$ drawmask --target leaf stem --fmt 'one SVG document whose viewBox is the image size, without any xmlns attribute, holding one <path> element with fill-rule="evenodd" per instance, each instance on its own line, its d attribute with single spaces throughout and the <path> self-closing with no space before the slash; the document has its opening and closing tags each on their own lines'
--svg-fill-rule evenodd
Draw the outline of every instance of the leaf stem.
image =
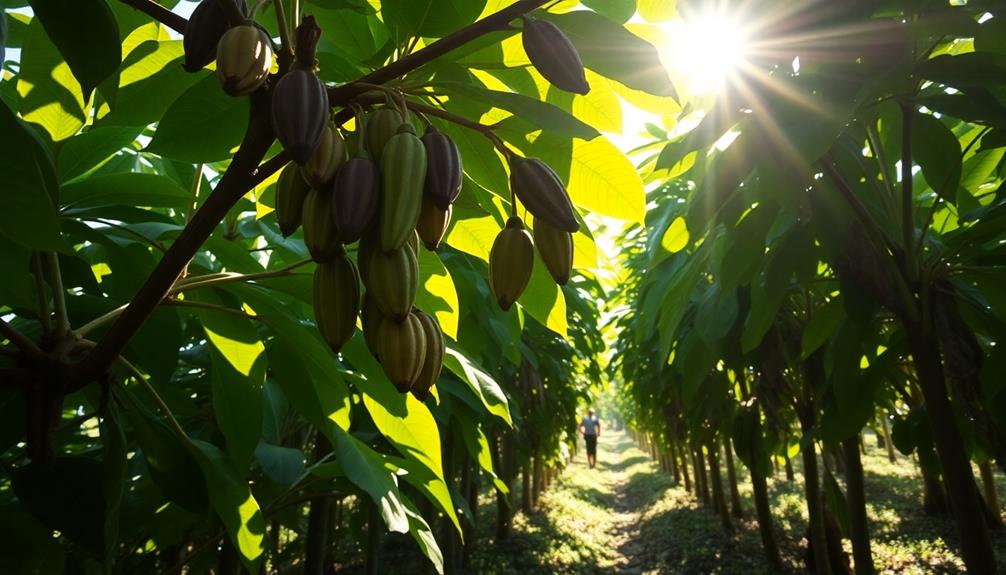
<svg viewBox="0 0 1006 575">
<path fill-rule="evenodd" d="M 44 273 L 42 265 L 42 257 L 40 252 L 35 252 L 32 257 L 33 272 L 35 277 L 36 289 L 38 301 L 38 315 L 42 330 L 42 340 L 46 340 L 52 331 L 50 313 Z"/>
<path fill-rule="evenodd" d="M 287 60 L 292 60 L 294 48 L 291 39 L 292 35 L 287 21 L 284 9 L 282 4 L 282 0 L 273 0 L 274 6 L 281 42 L 281 52 Z"/>
<path fill-rule="evenodd" d="M 118 356 L 114 361 L 125 369 L 144 389 L 154 402 L 156 403 L 173 430 L 184 441 L 189 442 L 189 437 L 177 420 L 166 403 L 156 390 L 142 373 L 124 357 Z"/>
<path fill-rule="evenodd" d="M 18 330 L 5 320 L 0 319 L 0 333 L 7 337 L 13 345 L 19 348 L 24 355 L 34 358 L 42 357 L 43 351 L 33 341 Z"/>
<path fill-rule="evenodd" d="M 57 338 L 61 338 L 70 332 L 70 324 L 67 313 L 66 305 L 65 292 L 62 280 L 58 258 L 55 252 L 45 252 L 46 265 L 53 293 L 53 300 L 56 319 L 56 327 L 55 334 Z"/>
</svg>

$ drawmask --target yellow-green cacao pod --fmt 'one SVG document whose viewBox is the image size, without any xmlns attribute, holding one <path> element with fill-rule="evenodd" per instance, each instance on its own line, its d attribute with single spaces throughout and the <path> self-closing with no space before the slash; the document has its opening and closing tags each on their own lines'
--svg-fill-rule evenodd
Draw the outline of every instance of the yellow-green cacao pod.
<svg viewBox="0 0 1006 575">
<path fill-rule="evenodd" d="M 273 60 L 272 42 L 268 35 L 253 24 L 233 27 L 222 35 L 217 47 L 217 75 L 225 92 L 235 97 L 249 94 L 259 88 L 268 77 Z"/>
<path fill-rule="evenodd" d="M 317 147 L 302 169 L 304 179 L 314 188 L 320 190 L 328 190 L 335 178 L 338 170 L 346 160 L 347 153 L 345 139 L 333 121 L 329 122 L 323 132 Z"/>
<path fill-rule="evenodd" d="M 431 125 L 423 135 L 422 139 L 427 155 L 427 162 L 428 166 L 426 174 L 425 195 L 431 199 L 439 209 L 445 212 L 457 198 L 462 187 L 463 167 L 459 149 L 450 137 L 438 131 Z"/>
<path fill-rule="evenodd" d="M 282 171 L 277 181 L 275 192 L 275 213 L 282 234 L 287 237 L 294 233 L 301 224 L 304 203 L 310 187 L 303 178 L 299 167 L 293 162 L 289 162 Z"/>
<path fill-rule="evenodd" d="M 378 333 L 378 352 L 384 372 L 399 392 L 405 393 L 409 391 L 421 372 L 426 355 L 426 335 L 419 317 L 410 313 L 401 322 L 389 317 L 382 320 Z"/>
<path fill-rule="evenodd" d="M 522 33 L 522 42 L 526 53 L 533 66 L 553 85 L 563 90 L 579 94 L 588 94 L 589 86 L 586 80 L 584 67 L 577 51 L 565 34 L 553 23 L 542 20 L 535 20 L 525 16 Z"/>
<path fill-rule="evenodd" d="M 272 118 L 276 137 L 295 163 L 303 165 L 309 160 L 319 143 L 330 118 L 329 102 L 325 86 L 313 71 L 295 67 L 278 80 L 273 90 L 272 101 Z"/>
<path fill-rule="evenodd" d="M 546 164 L 539 159 L 513 157 L 511 161 L 510 185 L 513 192 L 528 211 L 532 213 L 536 221 L 544 221 L 556 228 L 574 234 L 579 228 L 574 209 L 564 185 L 555 172 Z"/>
<path fill-rule="evenodd" d="M 489 264 L 489 272 L 492 290 L 501 309 L 508 310 L 519 298 L 527 286 L 533 269 L 534 255 L 533 241 L 519 217 L 513 216 L 508 219 L 505 228 L 499 232 L 490 251 Z"/>
<path fill-rule="evenodd" d="M 305 197 L 302 218 L 304 233 L 304 242 L 313 260 L 319 263 L 327 262 L 345 249 L 339 240 L 331 216 L 331 198 L 330 193 L 311 189 Z"/>
<path fill-rule="evenodd" d="M 374 357 L 380 361 L 378 346 L 377 347 L 379 329 L 382 322 L 387 316 L 381 312 L 369 289 L 364 295 L 361 313 L 361 323 L 365 341 L 368 349 Z"/>
<path fill-rule="evenodd" d="M 572 234 L 555 228 L 542 221 L 536 221 L 534 225 L 533 234 L 534 243 L 551 276 L 558 285 L 565 285 L 570 279 L 573 261 L 573 239 Z"/>
<path fill-rule="evenodd" d="M 410 124 L 403 124 L 385 146 L 380 160 L 382 187 L 380 232 L 381 248 L 386 251 L 399 248 L 407 242 L 415 229 L 421 210 L 427 165 L 425 148 Z"/>
<path fill-rule="evenodd" d="M 436 319 L 417 308 L 413 313 L 419 320 L 423 328 L 426 341 L 426 350 L 425 357 L 421 371 L 413 383 L 410 392 L 420 401 L 424 401 L 429 395 L 432 388 L 439 378 L 442 368 L 445 350 L 445 346 L 443 334 L 439 324 Z"/>
<path fill-rule="evenodd" d="M 317 266 L 314 273 L 313 300 L 316 323 L 323 338 L 334 352 L 338 352 L 341 348 L 355 333 L 356 321 L 360 311 L 360 289 L 359 278 L 356 266 L 346 253 L 340 253 L 330 261 Z"/>
<path fill-rule="evenodd" d="M 364 282 L 382 313 L 400 321 L 409 314 L 415 302 L 419 278 L 418 260 L 415 252 L 407 244 L 400 248 L 387 252 L 376 250 L 369 251 Z"/>
<path fill-rule="evenodd" d="M 429 196 L 424 196 L 419 220 L 416 226 L 416 232 L 426 248 L 431 251 L 435 251 L 438 247 L 450 222 L 452 211 L 452 207 L 449 203 L 446 210 L 441 210 Z"/>
<path fill-rule="evenodd" d="M 340 239 L 347 244 L 360 240 L 366 231 L 372 224 L 378 209 L 379 193 L 379 174 L 376 164 L 367 156 L 357 156 L 349 160 L 339 168 L 332 186 L 332 198 L 333 217 Z"/>
<path fill-rule="evenodd" d="M 389 107 L 385 107 L 376 110 L 367 116 L 365 127 L 365 143 L 366 149 L 375 162 L 379 162 L 384 147 L 391 138 L 397 134 L 398 130 L 405 122 L 399 110 Z"/>
<path fill-rule="evenodd" d="M 215 59 L 220 39 L 230 26 L 227 13 L 224 9 L 219 0 L 202 0 L 193 11 L 186 24 L 183 39 L 184 61 L 183 68 L 189 72 L 196 72 L 203 68 Z M 243 14 L 247 14 L 247 5 L 246 0 L 240 0 L 237 5 Z"/>
</svg>

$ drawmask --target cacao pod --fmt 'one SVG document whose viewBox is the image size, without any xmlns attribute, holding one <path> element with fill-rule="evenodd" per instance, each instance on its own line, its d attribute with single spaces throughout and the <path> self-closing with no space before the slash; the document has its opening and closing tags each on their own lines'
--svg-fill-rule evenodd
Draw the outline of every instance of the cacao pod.
<svg viewBox="0 0 1006 575">
<path fill-rule="evenodd" d="M 507 310 L 517 301 L 529 282 L 533 268 L 534 256 L 533 242 L 519 217 L 511 216 L 508 220 L 504 229 L 499 232 L 490 251 L 489 264 L 489 272 L 492 290 L 501 309 Z"/>
<path fill-rule="evenodd" d="M 416 226 L 416 230 L 425 247 L 431 251 L 435 251 L 438 247 L 450 222 L 453 207 L 449 204 L 445 210 L 441 210 L 429 196 L 424 196 L 420 216 Z"/>
<path fill-rule="evenodd" d="M 539 159 L 512 157 L 511 162 L 510 184 L 513 192 L 529 212 L 534 216 L 536 221 L 544 221 L 556 228 L 574 234 L 579 228 L 574 209 L 565 187 L 555 172 L 546 164 Z"/>
<path fill-rule="evenodd" d="M 426 336 L 422 323 L 416 315 L 409 313 L 401 322 L 389 317 L 382 320 L 379 328 L 377 341 L 379 357 L 384 371 L 399 392 L 404 393 L 408 392 L 420 374 L 426 355 Z"/>
<path fill-rule="evenodd" d="M 365 341 L 369 350 L 374 357 L 380 361 L 377 344 L 380 325 L 386 316 L 381 312 L 369 289 L 364 295 L 361 314 L 361 323 Z"/>
<path fill-rule="evenodd" d="M 385 146 L 380 160 L 382 185 L 381 218 L 380 226 L 381 236 L 381 248 L 386 251 L 398 248 L 404 245 L 413 233 L 420 215 L 427 164 L 425 148 L 410 124 L 403 124 Z"/>
<path fill-rule="evenodd" d="M 293 234 L 301 224 L 304 202 L 311 188 L 303 178 L 299 167 L 293 162 L 289 162 L 282 171 L 276 183 L 275 198 L 275 213 L 282 234 L 287 237 Z"/>
<path fill-rule="evenodd" d="M 344 243 L 351 243 L 361 239 L 365 230 L 370 226 L 377 211 L 379 196 L 379 174 L 376 164 L 367 156 L 358 156 L 349 160 L 339 168 L 332 186 L 332 213 L 337 232 Z"/>
<path fill-rule="evenodd" d="M 273 90 L 272 101 L 272 117 L 276 136 L 293 161 L 301 165 L 307 162 L 319 144 L 330 117 L 329 102 L 325 86 L 312 71 L 294 67 L 277 82 Z"/>
<path fill-rule="evenodd" d="M 225 92 L 235 97 L 249 94 L 259 88 L 267 79 L 273 62 L 272 42 L 266 33 L 252 23 L 228 29 L 221 37 L 217 47 L 217 75 Z"/>
<path fill-rule="evenodd" d="M 410 235 L 407 241 L 407 244 L 413 251 L 418 257 L 419 251 L 419 243 L 420 239 L 417 232 L 413 231 Z"/>
<path fill-rule="evenodd" d="M 411 387 L 411 393 L 420 401 L 424 401 L 429 395 L 430 391 L 439 378 L 442 368 L 445 349 L 445 345 L 442 331 L 436 319 L 417 308 L 413 313 L 420 321 L 423 328 L 426 342 L 426 352 L 421 371 Z"/>
<path fill-rule="evenodd" d="M 456 145 L 450 137 L 438 131 L 431 125 L 426 131 L 422 139 L 427 156 L 427 168 L 425 186 L 425 195 L 430 198 L 441 211 L 446 211 L 459 195 L 462 184 L 463 167 L 460 153 Z"/>
<path fill-rule="evenodd" d="M 345 343 L 349 341 L 355 332 L 357 318 L 360 311 L 360 293 L 359 276 L 356 266 L 346 253 L 336 255 L 331 261 L 317 265 L 314 274 L 313 299 L 316 323 L 323 338 L 334 352 L 338 352 Z"/>
<path fill-rule="evenodd" d="M 327 262 L 344 250 L 336 232 L 331 216 L 331 195 L 327 192 L 320 192 L 311 188 L 305 198 L 302 217 L 304 232 L 304 242 L 313 260 L 319 263 Z"/>
<path fill-rule="evenodd" d="M 415 301 L 419 278 L 418 261 L 415 252 L 406 245 L 389 252 L 374 250 L 369 254 L 366 272 L 363 278 L 368 290 L 372 294 L 379 309 L 385 314 L 399 321 L 410 313 Z"/>
<path fill-rule="evenodd" d="M 405 123 L 399 110 L 391 107 L 385 107 L 376 110 L 367 116 L 365 127 L 365 147 L 375 162 L 379 162 L 384 147 L 391 138 L 397 134 L 399 128 Z"/>
<path fill-rule="evenodd" d="M 534 243 L 551 276 L 559 286 L 565 285 L 570 279 L 573 261 L 573 239 L 572 234 L 555 228 L 542 221 L 536 221 L 533 230 Z"/>
<path fill-rule="evenodd" d="M 186 24 L 183 39 L 184 61 L 183 68 L 189 72 L 196 72 L 212 62 L 216 57 L 219 41 L 230 26 L 228 17 L 219 0 L 202 0 L 193 11 Z M 247 5 L 246 0 L 241 0 L 237 3 L 242 14 L 247 14 Z"/>
<path fill-rule="evenodd" d="M 589 93 L 589 86 L 586 80 L 584 67 L 577 51 L 565 34 L 555 24 L 542 20 L 537 20 L 525 17 L 522 32 L 522 43 L 530 62 L 551 84 L 563 90 L 583 95 Z"/>
<path fill-rule="evenodd" d="M 325 191 L 330 187 L 335 178 L 338 169 L 346 160 L 346 141 L 334 122 L 329 122 L 323 131 L 317 147 L 308 160 L 302 167 L 303 176 L 313 188 Z"/>
</svg>

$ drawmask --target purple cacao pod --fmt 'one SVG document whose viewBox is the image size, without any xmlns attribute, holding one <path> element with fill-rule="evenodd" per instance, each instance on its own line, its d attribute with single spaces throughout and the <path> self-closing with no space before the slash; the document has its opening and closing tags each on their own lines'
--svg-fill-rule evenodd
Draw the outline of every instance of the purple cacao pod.
<svg viewBox="0 0 1006 575">
<path fill-rule="evenodd" d="M 330 117 L 329 102 L 324 83 L 311 71 L 298 68 L 294 68 L 280 79 L 273 90 L 272 109 L 273 123 L 277 138 L 290 155 L 291 159 L 301 165 L 307 162 L 319 144 Z"/>
<path fill-rule="evenodd" d="M 422 141 L 427 153 L 427 168 L 425 184 L 425 193 L 441 211 L 446 211 L 457 198 L 461 190 L 463 169 L 461 156 L 457 146 L 449 136 L 438 131 L 434 127 L 430 126 L 422 137 Z"/>
<path fill-rule="evenodd" d="M 379 172 L 375 163 L 368 157 L 354 157 L 346 162 L 339 168 L 332 186 L 332 214 L 337 232 L 342 242 L 348 244 L 359 240 L 365 231 L 372 223 L 377 212 L 379 195 Z"/>
</svg>

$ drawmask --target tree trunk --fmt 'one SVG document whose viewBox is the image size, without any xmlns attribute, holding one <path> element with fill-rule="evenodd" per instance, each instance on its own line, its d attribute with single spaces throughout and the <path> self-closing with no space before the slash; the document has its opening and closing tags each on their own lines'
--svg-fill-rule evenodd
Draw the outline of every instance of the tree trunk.
<svg viewBox="0 0 1006 575">
<path fill-rule="evenodd" d="M 710 475 L 715 505 L 719 512 L 722 526 L 727 533 L 733 533 L 733 526 L 727 506 L 723 488 L 718 457 L 719 449 L 719 444 L 718 440 L 714 438 L 709 446 L 709 453 Z"/>
<path fill-rule="evenodd" d="M 847 498 L 850 514 L 850 537 L 852 544 L 856 575 L 872 575 L 874 570 L 866 508 L 864 479 L 863 468 L 860 453 L 860 442 L 858 437 L 846 439 L 843 443 L 846 467 Z"/>
<path fill-rule="evenodd" d="M 890 463 L 896 463 L 896 456 L 887 415 L 886 413 L 881 415 L 881 418 L 883 437 L 888 457 Z"/>
<path fill-rule="evenodd" d="M 766 561 L 771 569 L 776 572 L 781 571 L 782 563 L 778 546 L 775 538 L 772 515 L 768 497 L 766 478 L 752 470 L 750 475 L 759 529 Z"/>
<path fill-rule="evenodd" d="M 304 575 L 323 575 L 326 571 L 329 546 L 329 536 L 331 529 L 331 496 L 322 496 L 311 499 L 308 520 L 308 525 L 306 535 L 304 565 Z M 314 461 L 319 461 L 331 452 L 332 447 L 328 439 L 323 434 L 318 433 L 315 438 Z"/>
<path fill-rule="evenodd" d="M 937 472 L 928 465 L 924 465 L 920 457 L 918 464 L 923 481 L 923 492 L 924 496 L 923 507 L 925 513 L 929 515 L 942 515 L 949 512 L 949 508 L 943 483 Z"/>
<path fill-rule="evenodd" d="M 533 472 L 532 477 L 533 481 L 532 486 L 532 508 L 537 509 L 540 497 L 543 491 L 543 463 L 541 457 L 540 450 L 536 448 L 534 451 L 533 464 Z"/>
<path fill-rule="evenodd" d="M 526 515 L 530 515 L 532 511 L 532 496 L 531 467 L 531 463 L 529 460 L 525 459 L 522 466 L 522 491 L 521 506 L 522 512 Z"/>
<path fill-rule="evenodd" d="M 795 475 L 793 466 L 787 450 L 784 454 L 784 459 L 785 467 L 784 465 L 786 481 L 791 482 L 795 481 Z"/>
<path fill-rule="evenodd" d="M 379 553 L 383 530 L 382 520 L 377 507 L 373 501 L 368 498 L 363 502 L 367 509 L 368 517 L 368 534 L 365 551 L 365 571 L 366 575 L 378 575 L 380 570 L 379 559 Z"/>
<path fill-rule="evenodd" d="M 831 564 L 829 560 L 827 539 L 825 529 L 824 516 L 815 446 L 812 442 L 808 442 L 801 451 L 804 467 L 804 477 L 805 497 L 809 515 L 810 547 L 812 548 L 815 571 L 817 575 L 831 575 Z M 809 429 L 805 428 L 805 433 L 809 433 Z"/>
<path fill-rule="evenodd" d="M 711 499 L 705 467 L 705 460 L 701 446 L 695 448 L 695 464 L 697 481 L 696 482 L 700 490 L 699 496 L 701 501 L 704 506 L 709 506 L 711 503 Z"/>
<path fill-rule="evenodd" d="M 514 450 L 512 432 L 505 430 L 499 434 L 498 439 L 496 434 L 491 435 L 494 439 L 493 454 L 497 455 L 496 462 L 500 480 L 512 489 L 513 477 L 513 466 Z M 497 513 L 496 536 L 498 540 L 506 539 L 511 535 L 513 514 L 511 497 L 501 492 L 496 489 Z M 476 512 L 473 507 L 472 512 Z"/>
<path fill-rule="evenodd" d="M 668 442 L 667 456 L 668 462 L 675 485 L 679 484 L 681 479 L 679 467 L 677 463 L 675 451 L 675 446 L 673 440 Z"/>
<path fill-rule="evenodd" d="M 738 487 L 736 470 L 734 463 L 732 443 L 729 437 L 725 437 L 724 442 L 724 449 L 730 493 L 731 503 L 731 511 L 733 516 L 738 519 L 743 519 L 743 511 Z"/>
<path fill-rule="evenodd" d="M 691 493 L 692 491 L 691 480 L 689 472 L 687 449 L 687 444 L 683 441 L 678 447 L 677 451 L 679 452 L 679 463 L 678 467 L 682 474 L 686 492 Z"/>
<path fill-rule="evenodd" d="M 952 509 L 954 513 L 964 561 L 970 573 L 994 574 L 998 571 L 989 535 L 984 521 L 974 520 L 982 514 L 982 505 L 971 468 L 947 393 L 939 348 L 934 337 L 932 326 L 914 325 L 905 321 L 905 330 L 920 386 L 926 401 L 926 411 L 938 456 L 942 464 L 943 475 Z"/>
<path fill-rule="evenodd" d="M 990 527 L 997 529 L 1003 526 L 1001 518 L 999 505 L 993 469 L 990 462 L 987 461 L 978 465 L 983 486 L 984 501 L 988 511 L 988 522 Z"/>
</svg>

